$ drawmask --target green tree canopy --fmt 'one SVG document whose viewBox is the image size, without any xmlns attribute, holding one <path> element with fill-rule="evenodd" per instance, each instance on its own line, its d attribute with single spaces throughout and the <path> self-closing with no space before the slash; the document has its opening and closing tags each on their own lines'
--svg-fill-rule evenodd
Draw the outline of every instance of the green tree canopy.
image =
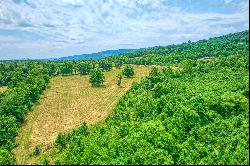
<svg viewBox="0 0 250 166">
<path fill-rule="evenodd" d="M 93 67 L 93 64 L 92 63 L 81 61 L 83 62 L 81 62 L 77 65 L 78 71 L 79 71 L 81 75 L 85 75 L 89 74 Z"/>
<path fill-rule="evenodd" d="M 92 85 L 93 86 L 98 86 L 102 85 L 105 79 L 105 77 L 102 71 L 99 67 L 97 67 L 90 72 L 90 77 L 89 81 Z"/>
<path fill-rule="evenodd" d="M 73 69 L 74 65 L 72 61 L 67 61 L 63 63 L 60 67 L 60 74 L 65 75 L 71 74 L 70 75 L 73 73 Z"/>
<path fill-rule="evenodd" d="M 121 72 L 120 74 L 119 72 L 116 77 L 117 77 L 117 85 L 120 86 L 121 86 L 122 76 Z"/>
<path fill-rule="evenodd" d="M 130 65 L 126 65 L 122 72 L 124 76 L 129 77 L 131 77 L 135 74 L 134 71 L 133 67 Z"/>
<path fill-rule="evenodd" d="M 15 157 L 12 155 L 14 154 L 12 154 L 8 151 L 4 149 L 1 149 L 0 147 L 0 165 L 14 165 L 15 163 Z"/>
</svg>

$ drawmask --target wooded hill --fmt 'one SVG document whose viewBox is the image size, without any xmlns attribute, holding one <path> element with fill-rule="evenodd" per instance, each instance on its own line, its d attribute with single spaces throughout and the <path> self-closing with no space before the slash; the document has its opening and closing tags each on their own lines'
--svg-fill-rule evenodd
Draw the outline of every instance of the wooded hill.
<svg viewBox="0 0 250 166">
<path fill-rule="evenodd" d="M 130 90 L 122 97 L 113 111 L 113 114 L 103 124 L 99 125 L 92 129 L 88 129 L 85 123 L 81 128 L 68 134 L 60 136 L 54 144 L 62 151 L 58 153 L 56 163 L 61 164 L 249 164 L 249 128 L 248 124 L 249 112 L 249 57 L 248 31 L 243 32 L 212 39 L 207 41 L 200 41 L 196 43 L 187 43 L 182 45 L 154 48 L 138 53 L 134 53 L 120 57 L 112 57 L 116 59 L 122 59 L 127 63 L 142 63 L 142 61 L 152 64 L 164 64 L 171 65 L 175 64 L 179 68 L 175 69 L 168 67 L 162 70 L 153 69 L 148 77 L 139 84 L 134 84 Z M 215 56 L 214 60 L 205 60 L 201 58 L 205 56 Z"/>
<path fill-rule="evenodd" d="M 114 109 L 112 114 L 105 122 L 90 129 L 85 123 L 79 128 L 67 134 L 60 134 L 55 142 L 55 146 L 59 150 L 52 159 L 47 153 L 42 154 L 41 162 L 45 163 L 68 164 L 249 164 L 249 128 L 248 123 L 249 109 L 249 30 L 214 38 L 163 47 L 157 47 L 96 60 L 54 62 L 48 61 L 18 61 L 0 63 L 0 86 L 8 86 L 5 90 L 0 92 L 0 164 L 12 164 L 16 161 L 10 152 L 14 145 L 12 141 L 16 134 L 18 128 L 23 121 L 26 113 L 38 99 L 48 83 L 50 77 L 57 75 L 87 74 L 98 65 L 104 71 L 108 71 L 115 67 L 119 67 L 126 64 L 163 65 L 164 69 L 153 69 L 148 77 L 138 84 L 134 83 L 131 88 L 119 101 Z"/>
</svg>

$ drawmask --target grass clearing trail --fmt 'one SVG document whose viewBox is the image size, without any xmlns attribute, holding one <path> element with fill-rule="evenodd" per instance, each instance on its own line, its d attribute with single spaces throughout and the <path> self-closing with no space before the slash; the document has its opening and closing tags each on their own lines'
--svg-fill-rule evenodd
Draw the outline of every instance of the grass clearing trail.
<svg viewBox="0 0 250 166">
<path fill-rule="evenodd" d="M 82 76 L 78 75 L 68 76 L 59 76 L 52 78 L 49 87 L 44 94 L 28 114 L 24 123 L 20 129 L 18 135 L 15 140 L 18 146 L 12 151 L 16 156 L 17 164 L 32 164 L 30 155 L 34 150 L 35 146 L 39 145 L 43 148 L 54 142 L 59 132 L 66 132 L 77 127 L 85 121 L 90 125 L 92 125 L 105 119 L 111 112 L 118 99 L 129 89 L 133 81 L 139 81 L 142 77 L 147 76 L 152 66 L 134 66 L 135 72 L 135 76 L 132 78 L 122 78 L 122 87 L 118 87 L 116 76 L 122 69 L 114 69 L 111 71 L 105 73 L 105 79 L 104 86 L 100 87 L 91 87 L 89 80 L 89 76 Z"/>
</svg>

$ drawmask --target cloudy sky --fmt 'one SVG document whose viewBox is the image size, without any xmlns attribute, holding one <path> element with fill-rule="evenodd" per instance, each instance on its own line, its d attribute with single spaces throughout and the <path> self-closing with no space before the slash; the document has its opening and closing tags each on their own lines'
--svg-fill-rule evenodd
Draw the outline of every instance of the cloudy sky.
<svg viewBox="0 0 250 166">
<path fill-rule="evenodd" d="M 184 42 L 189 40 L 194 41 L 201 39 L 249 29 L 249 21 L 248 16 L 249 4 L 248 0 L 0 0 L 0 59 L 33 58 L 39 58 L 58 57 L 86 53 L 96 52 L 109 49 L 130 48 L 139 48 Z"/>
</svg>

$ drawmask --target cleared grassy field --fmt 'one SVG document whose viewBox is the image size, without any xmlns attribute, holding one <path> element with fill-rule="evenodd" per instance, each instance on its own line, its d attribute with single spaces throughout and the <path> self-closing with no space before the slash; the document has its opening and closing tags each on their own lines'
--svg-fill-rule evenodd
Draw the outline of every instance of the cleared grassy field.
<svg viewBox="0 0 250 166">
<path fill-rule="evenodd" d="M 116 74 L 123 69 L 116 69 L 105 73 L 105 79 L 104 86 L 100 87 L 91 87 L 89 80 L 89 76 L 82 76 L 78 75 L 70 76 L 59 76 L 52 78 L 49 87 L 39 101 L 28 114 L 24 124 L 23 124 L 15 141 L 18 145 L 13 151 L 17 159 L 17 164 L 27 164 L 31 163 L 29 155 L 33 152 L 36 145 L 39 145 L 44 148 L 49 146 L 56 138 L 59 132 L 66 132 L 78 126 L 85 121 L 89 124 L 92 125 L 105 119 L 111 112 L 118 99 L 129 89 L 133 81 L 139 81 L 142 77 L 147 76 L 152 66 L 134 66 L 135 70 L 135 76 L 132 78 L 122 78 L 122 87 L 117 86 Z"/>
</svg>

